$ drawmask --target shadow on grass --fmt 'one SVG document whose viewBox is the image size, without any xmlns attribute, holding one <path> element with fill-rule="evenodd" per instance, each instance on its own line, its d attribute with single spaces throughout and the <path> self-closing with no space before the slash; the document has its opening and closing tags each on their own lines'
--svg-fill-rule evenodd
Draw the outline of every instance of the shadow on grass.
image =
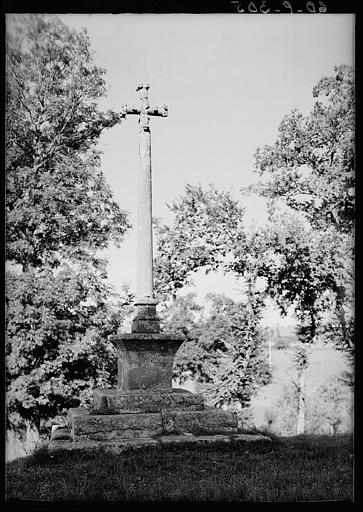
<svg viewBox="0 0 363 512">
<path fill-rule="evenodd" d="M 64 501 L 228 501 L 301 501 L 352 500 L 352 435 L 338 436 L 302 436 L 286 438 L 278 438 L 265 442 L 261 441 L 211 444 L 207 445 L 183 445 L 148 447 L 132 449 L 117 455 L 98 450 L 81 452 L 65 450 L 51 453 L 43 447 L 28 458 L 10 462 L 7 466 L 7 499 L 42 499 Z"/>
</svg>

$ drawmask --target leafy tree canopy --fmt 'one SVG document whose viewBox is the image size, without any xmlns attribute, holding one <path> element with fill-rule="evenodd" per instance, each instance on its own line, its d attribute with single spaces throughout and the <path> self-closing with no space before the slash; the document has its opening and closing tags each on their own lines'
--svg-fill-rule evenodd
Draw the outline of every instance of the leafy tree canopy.
<svg viewBox="0 0 363 512">
<path fill-rule="evenodd" d="M 336 230 L 351 233 L 353 228 L 355 185 L 354 177 L 355 163 L 355 153 L 354 148 L 355 138 L 354 69 L 345 65 L 335 66 L 333 76 L 322 78 L 313 89 L 313 96 L 318 98 L 311 113 L 305 116 L 296 109 L 284 117 L 279 127 L 276 142 L 271 146 L 266 146 L 258 149 L 255 155 L 255 170 L 266 179 L 257 189 L 267 198 L 283 198 L 287 205 L 296 210 L 303 211 L 314 228 L 324 229 L 331 224 Z"/>
<path fill-rule="evenodd" d="M 57 274 L 48 267 L 33 269 L 21 274 L 9 273 L 7 284 L 7 340 L 6 344 L 9 422 L 12 428 L 22 427 L 22 420 L 27 420 L 39 427 L 48 425 L 47 420 L 64 412 L 68 407 L 89 404 L 94 387 L 106 387 L 116 383 L 116 353 L 107 339 L 108 335 L 116 332 L 122 320 L 122 308 L 119 300 L 113 295 L 114 305 L 110 304 L 111 291 L 95 272 L 94 268 L 80 266 L 76 271 L 65 264 Z"/>
<path fill-rule="evenodd" d="M 231 246 L 239 243 L 244 239 L 244 234 L 241 228 L 244 212 L 238 205 L 238 201 L 233 200 L 228 192 L 218 192 L 212 184 L 206 192 L 200 186 L 186 185 L 184 196 L 175 201 L 168 207 L 174 213 L 174 223 L 172 228 L 157 221 L 156 226 L 157 238 L 156 242 L 157 256 L 155 260 L 155 284 L 158 295 L 165 298 L 176 297 L 177 290 L 192 282 L 192 273 L 200 268 L 204 268 L 208 272 L 218 268 L 227 261 Z"/>
<path fill-rule="evenodd" d="M 88 37 L 85 31 L 79 33 L 70 29 L 56 18 L 30 14 L 8 18 L 6 53 L 6 193 L 7 258 L 23 267 L 47 265 L 57 266 L 64 257 L 78 259 L 82 257 L 89 258 L 93 250 L 106 247 L 110 240 L 119 244 L 128 226 L 126 214 L 113 200 L 111 191 L 100 168 L 100 155 L 95 146 L 101 131 L 120 122 L 120 116 L 114 112 L 102 113 L 97 106 L 97 101 L 105 92 L 104 70 L 94 65 Z"/>
<path fill-rule="evenodd" d="M 203 308 L 196 303 L 194 293 L 179 297 L 164 311 L 163 328 L 173 331 L 179 330 L 188 337 L 178 352 L 174 368 L 176 376 L 183 380 L 191 375 L 198 381 L 206 384 L 205 393 L 208 400 L 216 406 L 239 404 L 241 406 L 247 406 L 252 396 L 260 386 L 269 382 L 270 376 L 265 356 L 261 351 L 261 330 L 259 326 L 261 306 L 258 297 L 251 297 L 247 303 L 239 303 L 220 294 L 208 294 L 207 299 L 210 305 L 208 313 L 200 314 Z"/>
</svg>

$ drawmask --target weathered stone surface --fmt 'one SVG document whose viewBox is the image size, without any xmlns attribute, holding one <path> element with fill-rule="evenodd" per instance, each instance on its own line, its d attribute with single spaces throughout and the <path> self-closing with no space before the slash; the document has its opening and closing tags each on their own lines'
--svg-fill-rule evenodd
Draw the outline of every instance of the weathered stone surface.
<svg viewBox="0 0 363 512">
<path fill-rule="evenodd" d="M 86 416 L 90 414 L 88 410 L 87 409 L 83 407 L 78 407 L 80 408 L 70 408 L 68 411 L 68 418 L 69 422 L 72 422 L 74 418 L 82 416 Z"/>
<path fill-rule="evenodd" d="M 172 388 L 173 366 L 175 354 L 185 339 L 183 335 L 171 334 L 131 333 L 125 333 L 123 334 L 110 336 L 110 340 L 118 350 L 118 384 L 117 388 L 124 391 L 146 389 Z"/>
<path fill-rule="evenodd" d="M 155 438 L 145 438 L 129 439 L 106 441 L 88 440 L 70 441 L 62 440 L 64 441 L 57 440 L 51 441 L 48 445 L 49 451 L 66 450 L 77 450 L 84 451 L 98 449 L 102 449 L 114 454 L 118 454 L 130 449 L 135 449 L 147 446 L 162 446 L 182 444 L 206 444 L 219 443 L 223 442 L 228 443 L 233 442 L 237 443 L 243 441 L 251 442 L 272 441 L 267 436 L 259 435 L 239 434 L 241 435 L 206 435 L 202 436 L 192 435 L 172 435 L 162 436 Z"/>
<path fill-rule="evenodd" d="M 140 316 L 136 316 L 132 321 L 132 333 L 160 333 L 160 320 L 158 317 L 152 318 L 145 318 Z"/>
<path fill-rule="evenodd" d="M 55 430 L 54 430 L 51 435 L 51 440 L 63 440 L 72 439 L 71 430 L 72 429 L 66 428 L 59 428 Z"/>
<path fill-rule="evenodd" d="M 164 433 L 169 434 L 181 434 L 185 433 L 200 434 L 219 434 L 238 433 L 237 423 L 238 424 L 237 416 L 233 413 L 218 409 L 210 410 L 198 411 L 166 411 L 162 412 L 163 428 Z"/>
<path fill-rule="evenodd" d="M 153 254 L 152 231 L 152 188 L 151 165 L 151 137 L 149 120 L 151 116 L 168 116 L 168 110 L 166 106 L 162 108 L 150 107 L 148 96 L 149 84 L 144 83 L 137 87 L 140 103 L 139 108 L 122 106 L 122 115 L 135 114 L 139 116 L 139 161 L 137 219 L 137 290 L 138 298 L 135 302 L 137 313 L 132 325 L 132 332 L 159 332 L 159 321 L 151 307 L 151 317 L 145 310 L 153 299 Z"/>
<path fill-rule="evenodd" d="M 162 425 L 161 414 L 157 413 L 140 413 L 136 414 L 97 415 L 74 415 L 72 422 L 72 437 L 74 441 L 87 439 L 94 440 L 108 440 L 152 437 L 162 434 Z"/>
<path fill-rule="evenodd" d="M 160 320 L 156 312 L 156 306 L 158 302 L 156 299 L 148 298 L 138 298 L 134 300 L 134 305 L 136 308 L 136 314 L 132 322 L 132 333 L 160 333 Z"/>
<path fill-rule="evenodd" d="M 51 441 L 48 445 L 49 451 L 55 452 L 59 450 L 86 451 L 100 449 L 113 454 L 119 454 L 130 449 L 137 449 L 149 446 L 159 446 L 161 441 L 151 438 L 139 438 L 137 439 L 118 440 L 112 441 L 82 440 L 71 442 L 73 441 Z"/>
<path fill-rule="evenodd" d="M 251 442 L 260 441 L 271 441 L 271 438 L 268 437 L 261 434 L 235 434 L 237 435 L 230 436 L 232 441 L 249 441 L 247 442 L 253 441 Z"/>
<path fill-rule="evenodd" d="M 185 435 L 173 435 L 161 436 L 159 439 L 161 444 L 167 445 L 174 444 L 200 444 L 222 442 L 231 442 L 230 436 L 226 435 L 211 435 L 207 436 L 207 435 L 203 436 L 189 435 L 183 434 Z"/>
<path fill-rule="evenodd" d="M 109 411 L 115 413 L 158 412 L 165 410 L 193 410 L 195 411 L 204 409 L 204 401 L 202 395 L 192 393 L 182 389 L 169 388 L 164 390 L 163 389 L 151 391 L 143 390 L 133 390 L 125 392 L 120 390 L 100 389 L 94 391 L 94 410 L 103 410 L 105 415 Z"/>
</svg>

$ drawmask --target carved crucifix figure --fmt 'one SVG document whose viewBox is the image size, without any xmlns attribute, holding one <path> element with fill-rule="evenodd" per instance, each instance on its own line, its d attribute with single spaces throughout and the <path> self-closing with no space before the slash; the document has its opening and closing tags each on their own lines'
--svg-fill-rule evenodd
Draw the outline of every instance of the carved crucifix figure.
<svg viewBox="0 0 363 512">
<path fill-rule="evenodd" d="M 152 187 L 151 164 L 151 149 L 150 116 L 158 116 L 167 117 L 168 109 L 165 105 L 161 107 L 150 107 L 148 96 L 149 83 L 139 85 L 136 89 L 139 93 L 140 107 L 134 107 L 122 106 L 122 115 L 135 114 L 139 116 L 139 160 L 137 226 L 137 296 L 134 303 L 137 308 L 137 312 L 132 324 L 132 332 L 158 333 L 160 329 L 160 324 L 156 314 L 156 306 L 158 302 L 154 297 L 153 284 L 153 254 L 152 231 Z"/>
</svg>

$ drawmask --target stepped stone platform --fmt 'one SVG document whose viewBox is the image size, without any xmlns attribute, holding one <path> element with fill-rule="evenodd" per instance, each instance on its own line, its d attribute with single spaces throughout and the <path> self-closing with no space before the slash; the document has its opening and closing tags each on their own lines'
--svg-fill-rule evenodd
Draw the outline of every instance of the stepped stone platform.
<svg viewBox="0 0 363 512">
<path fill-rule="evenodd" d="M 242 434 L 238 427 L 237 414 L 204 405 L 203 396 L 182 389 L 166 388 L 154 390 L 133 390 L 129 391 L 100 389 L 94 391 L 93 409 L 79 408 L 70 409 L 68 413 L 68 426 L 57 429 L 53 432 L 48 446 L 50 450 L 68 449 L 73 450 L 83 450 L 101 448 L 114 453 L 119 453 L 131 447 L 156 446 L 185 443 L 200 444 L 220 442 L 234 442 L 244 440 L 269 440 L 266 436 Z"/>
<path fill-rule="evenodd" d="M 130 448 L 139 448 L 143 446 L 157 446 L 175 444 L 193 444 L 223 442 L 229 443 L 244 440 L 269 440 L 265 436 L 247 435 L 239 430 L 237 414 L 232 412 L 207 406 L 204 402 L 203 396 L 183 389 L 172 388 L 173 362 L 177 351 L 185 339 L 183 335 L 152 332 L 133 332 L 116 335 L 109 338 L 118 351 L 118 380 L 116 389 L 94 389 L 93 404 L 89 409 L 80 407 L 68 410 L 68 426 L 53 431 L 48 446 L 49 450 L 85 450 L 100 448 L 115 453 L 119 453 Z M 141 311 L 143 318 L 143 330 L 148 314 L 154 322 L 154 311 L 149 312 L 151 306 L 147 304 Z"/>
</svg>

